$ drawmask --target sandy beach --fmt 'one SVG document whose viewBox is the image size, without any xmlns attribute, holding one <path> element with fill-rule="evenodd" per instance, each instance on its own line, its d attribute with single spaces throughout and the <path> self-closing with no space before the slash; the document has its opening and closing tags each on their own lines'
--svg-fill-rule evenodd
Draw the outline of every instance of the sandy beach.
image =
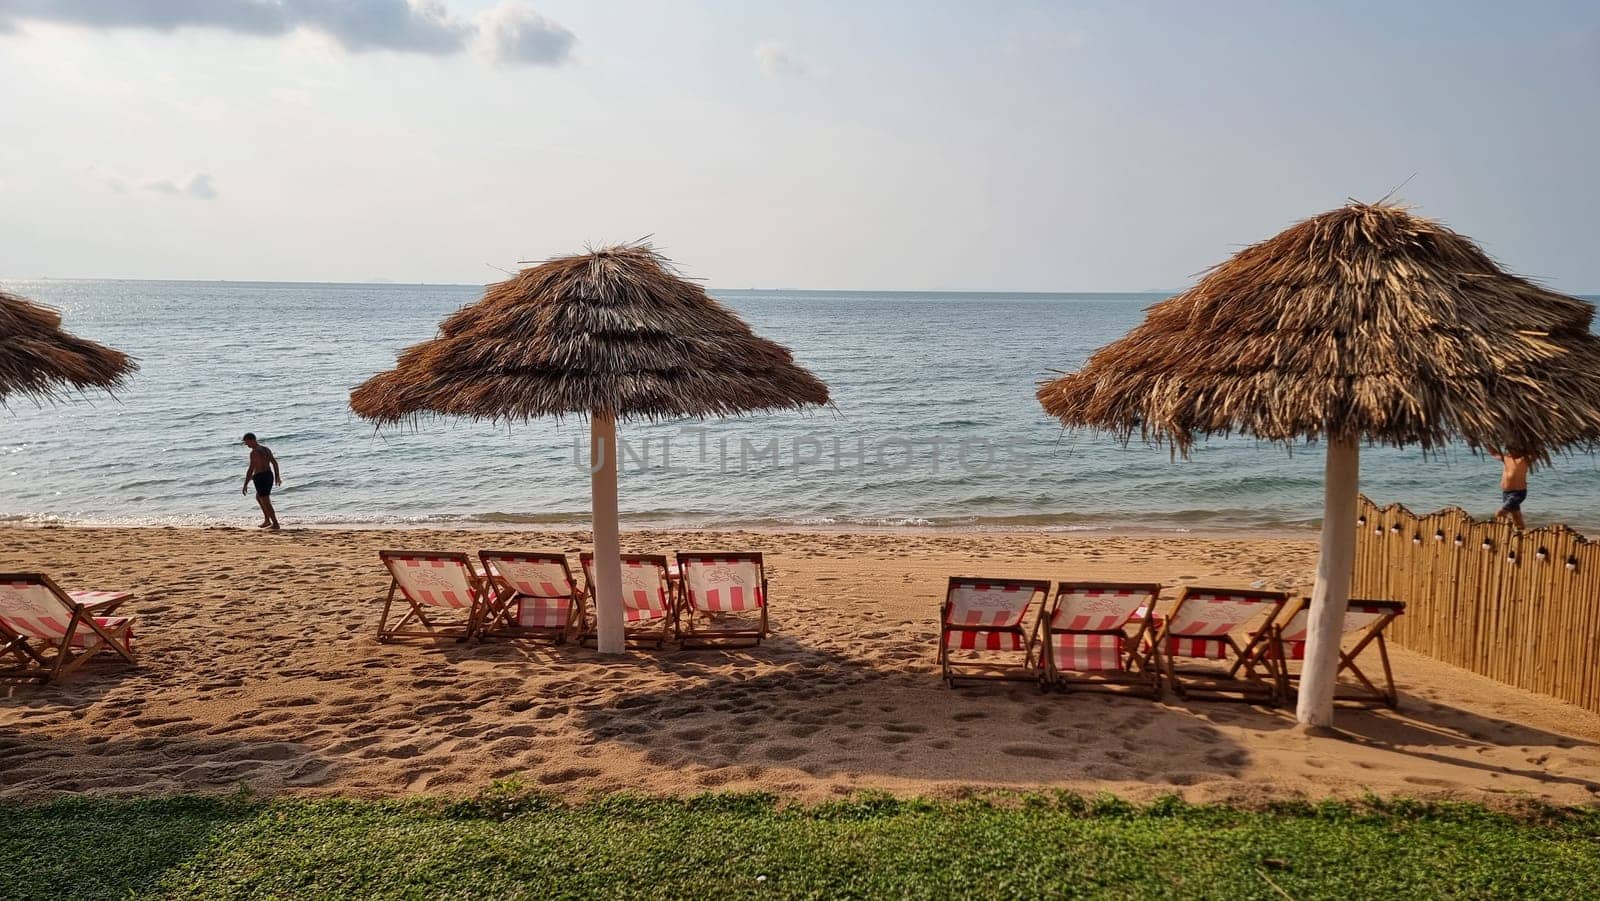
<svg viewBox="0 0 1600 901">
<path fill-rule="evenodd" d="M 234 529 L 4 528 L 5 568 L 49 571 L 65 586 L 133 590 L 141 667 L 98 666 L 59 685 L 0 687 L 0 797 L 39 798 L 79 791 L 131 794 L 235 791 L 376 797 L 473 793 L 506 776 L 574 798 L 620 788 L 675 796 L 713 789 L 760 790 L 811 802 L 866 789 L 942 797 L 982 789 L 1058 788 L 1143 799 L 1173 792 L 1191 800 L 1254 803 L 1283 799 L 1387 795 L 1587 803 L 1600 802 L 1600 717 L 1397 650 L 1401 710 L 1341 714 L 1346 740 L 1297 733 L 1291 711 L 1232 704 L 1042 692 L 1021 684 L 945 688 L 935 666 L 936 609 L 948 574 L 1158 580 L 1166 584 L 1266 585 L 1304 592 L 1314 565 L 1315 543 L 1303 538 L 1077 536 L 1039 533 L 625 532 L 625 550 L 758 549 L 768 554 L 774 636 L 754 650 L 637 652 L 605 660 L 589 649 L 529 642 L 377 644 L 374 631 L 387 579 L 376 558 L 379 548 L 560 548 L 575 558 L 588 536 L 577 532 L 293 529 L 274 535 Z"/>
</svg>

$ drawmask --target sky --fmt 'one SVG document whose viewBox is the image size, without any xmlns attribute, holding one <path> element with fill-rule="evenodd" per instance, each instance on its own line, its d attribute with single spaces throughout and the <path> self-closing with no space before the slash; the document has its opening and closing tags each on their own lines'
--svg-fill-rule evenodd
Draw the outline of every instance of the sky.
<svg viewBox="0 0 1600 901">
<path fill-rule="evenodd" d="M 1504 266 L 1566 292 L 1600 292 L 1596 213 L 1600 208 L 1600 5 L 1592 2 L 1174 2 L 1038 3 L 481 0 L 0 0 L 0 276 L 486 283 L 528 261 L 647 236 L 686 273 L 719 288 L 1091 291 L 1174 289 L 1248 244 L 1349 199 L 1396 197 L 1478 239 Z"/>
</svg>

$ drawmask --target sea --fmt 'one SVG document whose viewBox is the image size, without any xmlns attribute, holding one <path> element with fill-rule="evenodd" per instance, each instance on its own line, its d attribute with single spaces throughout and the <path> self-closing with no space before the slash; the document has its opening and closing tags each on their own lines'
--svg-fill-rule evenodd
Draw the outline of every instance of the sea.
<svg viewBox="0 0 1600 901">
<path fill-rule="evenodd" d="M 1099 433 L 1067 431 L 1043 413 L 1033 395 L 1039 382 L 1079 367 L 1094 349 L 1126 333 L 1163 294 L 1058 294 L 712 290 L 760 334 L 782 343 L 831 387 L 832 405 L 812 411 L 701 421 L 624 422 L 619 432 L 620 502 L 625 526 L 694 526 L 1310 533 L 1320 521 L 1322 451 L 1316 444 L 1289 448 L 1238 437 L 1204 442 L 1187 458 Z M 14 397 L 0 413 L 0 522 L 199 526 L 254 524 L 259 510 L 240 490 L 248 459 L 239 437 L 254 431 L 280 459 L 285 483 L 274 495 L 284 525 L 583 525 L 589 517 L 588 430 L 582 418 L 503 423 L 432 419 L 380 430 L 349 412 L 349 390 L 394 363 L 398 350 L 434 335 L 441 318 L 481 297 L 482 286 L 94 280 L 9 280 L 0 287 L 61 310 L 68 330 L 134 354 L 141 369 L 117 395 L 91 394 L 43 407 Z M 1374 446 L 1362 454 L 1362 490 L 1379 503 L 1401 502 L 1420 512 L 1455 504 L 1486 517 L 1498 507 L 1498 465 L 1455 446 L 1434 453 Z M 1564 522 L 1591 534 L 1600 532 L 1600 458 L 1581 453 L 1536 472 L 1526 510 L 1532 523 Z"/>
</svg>

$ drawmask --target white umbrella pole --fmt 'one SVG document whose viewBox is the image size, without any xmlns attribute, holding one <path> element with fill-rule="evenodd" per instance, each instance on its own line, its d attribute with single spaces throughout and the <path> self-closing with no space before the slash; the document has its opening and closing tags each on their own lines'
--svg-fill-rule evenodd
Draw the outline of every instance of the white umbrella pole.
<svg viewBox="0 0 1600 901">
<path fill-rule="evenodd" d="M 594 542 L 594 600 L 597 623 L 597 647 L 602 654 L 622 653 L 625 649 L 624 614 L 621 593 L 621 573 L 617 491 L 617 454 L 615 420 L 609 415 L 592 414 L 590 419 L 591 431 L 591 489 Z"/>
<path fill-rule="evenodd" d="M 1316 727 L 1331 727 L 1341 641 L 1353 573 L 1359 464 L 1359 443 L 1355 436 L 1329 438 L 1325 466 L 1324 507 L 1318 568 L 1311 602 L 1308 640 L 1301 678 L 1296 715 L 1301 724 Z"/>
</svg>

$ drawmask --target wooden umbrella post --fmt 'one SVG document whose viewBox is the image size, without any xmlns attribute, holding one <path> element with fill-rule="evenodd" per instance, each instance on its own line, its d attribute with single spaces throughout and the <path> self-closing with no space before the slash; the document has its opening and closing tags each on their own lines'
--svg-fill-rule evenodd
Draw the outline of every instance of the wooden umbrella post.
<svg viewBox="0 0 1600 901">
<path fill-rule="evenodd" d="M 594 600 L 597 624 L 597 646 L 600 653 L 616 654 L 625 651 L 624 611 L 621 594 L 621 570 L 618 520 L 617 455 L 615 420 L 611 414 L 591 414 L 591 489 L 594 542 Z"/>
<path fill-rule="evenodd" d="M 1324 507 L 1319 558 L 1310 611 L 1309 632 L 1296 712 L 1298 723 L 1313 727 L 1331 727 L 1342 633 L 1353 573 L 1356 511 L 1359 486 L 1359 444 L 1356 435 L 1329 438 L 1325 468 Z"/>
</svg>

